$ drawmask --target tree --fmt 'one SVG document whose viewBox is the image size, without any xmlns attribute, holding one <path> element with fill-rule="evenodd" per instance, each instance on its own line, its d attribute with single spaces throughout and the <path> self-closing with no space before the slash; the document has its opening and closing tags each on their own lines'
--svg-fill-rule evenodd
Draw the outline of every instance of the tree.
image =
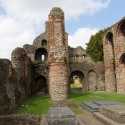
<svg viewBox="0 0 125 125">
<path fill-rule="evenodd" d="M 100 30 L 99 32 L 94 35 L 91 36 L 89 42 L 88 41 L 86 51 L 89 56 L 96 62 L 99 61 L 103 61 L 103 48 L 102 37 L 109 29 L 109 27 L 103 30 Z"/>
</svg>

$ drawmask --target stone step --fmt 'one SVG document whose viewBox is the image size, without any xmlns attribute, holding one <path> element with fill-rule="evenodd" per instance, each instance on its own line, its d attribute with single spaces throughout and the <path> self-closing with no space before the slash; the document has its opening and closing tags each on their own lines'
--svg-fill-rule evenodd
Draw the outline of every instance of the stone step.
<svg viewBox="0 0 125 125">
<path fill-rule="evenodd" d="M 76 116 L 78 121 L 78 125 L 85 125 L 78 116 Z"/>
<path fill-rule="evenodd" d="M 92 102 L 82 102 L 84 103 L 80 104 L 81 106 L 87 109 L 92 112 L 98 112 L 100 107 L 99 105 L 95 104 Z"/>
<path fill-rule="evenodd" d="M 105 105 L 116 105 L 120 104 L 121 106 L 121 103 L 113 101 L 95 101 L 92 103 L 94 103 L 100 106 Z"/>
<path fill-rule="evenodd" d="M 100 113 L 113 120 L 119 123 L 125 123 L 125 106 L 121 105 L 104 105 L 106 106 L 102 106 L 100 109 Z"/>
<path fill-rule="evenodd" d="M 125 125 L 125 123 L 119 123 L 109 118 L 104 115 L 103 115 L 99 112 L 94 112 L 93 114 L 95 118 L 102 122 L 103 123 L 107 125 Z"/>
<path fill-rule="evenodd" d="M 120 102 L 110 101 L 94 101 L 92 102 L 84 102 L 81 104 L 80 105 L 85 108 L 92 112 L 99 112 L 99 109 L 102 107 L 100 106 L 109 105 L 124 105 L 125 107 L 125 104 L 119 103 Z"/>
</svg>

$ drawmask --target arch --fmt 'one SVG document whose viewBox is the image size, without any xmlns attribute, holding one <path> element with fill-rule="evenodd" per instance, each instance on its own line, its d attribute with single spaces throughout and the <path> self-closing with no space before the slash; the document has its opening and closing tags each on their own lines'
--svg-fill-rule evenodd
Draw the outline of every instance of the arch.
<svg viewBox="0 0 125 125">
<path fill-rule="evenodd" d="M 125 65 L 125 53 L 123 54 L 122 55 L 120 59 L 120 63 Z"/>
<path fill-rule="evenodd" d="M 42 76 L 37 76 L 35 80 L 35 91 L 38 92 L 42 92 L 46 93 L 47 90 L 46 79 L 45 77 L 41 75 Z"/>
<path fill-rule="evenodd" d="M 72 72 L 71 73 L 69 77 L 69 89 L 71 90 L 73 84 L 73 88 L 75 88 L 74 85 L 75 85 L 79 88 L 83 89 L 81 88 L 83 88 L 84 80 L 84 75 L 81 71 L 77 70 L 76 70 Z M 79 86 L 77 86 L 77 85 L 78 85 Z"/>
<path fill-rule="evenodd" d="M 43 46 L 47 46 L 47 41 L 45 39 L 41 41 L 41 45 Z"/>
<path fill-rule="evenodd" d="M 89 86 L 88 84 L 89 91 L 96 91 L 98 87 L 97 84 L 97 75 L 95 71 L 94 70 L 90 70 L 88 73 L 88 82 Z"/>
<path fill-rule="evenodd" d="M 48 57 L 48 53 L 46 49 L 44 48 L 38 48 L 35 52 L 35 60 L 40 60 L 45 62 L 46 61 Z"/>
<path fill-rule="evenodd" d="M 106 36 L 106 43 L 111 43 L 109 44 L 113 45 L 113 36 L 112 32 L 108 32 Z"/>
<path fill-rule="evenodd" d="M 123 35 L 125 38 L 125 19 L 121 20 L 121 21 L 118 25 L 116 32 L 117 35 Z"/>
</svg>

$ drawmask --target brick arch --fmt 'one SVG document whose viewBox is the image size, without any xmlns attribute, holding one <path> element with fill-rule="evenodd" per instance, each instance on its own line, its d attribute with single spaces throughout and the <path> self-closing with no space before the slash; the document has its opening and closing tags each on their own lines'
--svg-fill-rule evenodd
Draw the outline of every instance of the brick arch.
<svg viewBox="0 0 125 125">
<path fill-rule="evenodd" d="M 47 61 L 48 55 L 48 51 L 44 48 L 38 48 L 35 52 L 34 56 L 35 60 L 43 61 L 43 62 Z M 43 56 L 43 57 L 42 58 L 42 56 Z"/>
<path fill-rule="evenodd" d="M 35 80 L 35 91 L 37 92 L 41 91 L 46 93 L 47 89 L 47 83 L 46 85 L 47 82 L 46 77 L 42 75 L 40 75 L 36 77 Z"/>
<path fill-rule="evenodd" d="M 123 35 L 125 38 L 125 18 L 121 20 L 118 25 L 116 31 L 116 35 L 118 36 L 119 35 Z"/>
<path fill-rule="evenodd" d="M 124 52 L 121 56 L 119 61 L 120 63 L 125 65 L 125 54 Z"/>
<path fill-rule="evenodd" d="M 75 70 L 71 72 L 69 76 L 69 90 L 70 88 L 71 90 L 70 85 L 73 81 L 73 76 L 75 76 L 75 75 L 80 77 L 81 78 L 82 88 L 83 90 L 84 84 L 84 77 L 85 77 L 83 72 L 79 70 Z"/>
<path fill-rule="evenodd" d="M 89 70 L 88 73 L 88 90 L 91 91 L 96 91 L 98 87 L 97 84 L 97 73 L 93 70 Z"/>
<path fill-rule="evenodd" d="M 106 87 L 106 91 L 115 91 L 115 86 L 114 82 L 115 83 L 114 81 L 116 80 L 115 73 L 115 60 L 116 62 L 115 58 L 114 43 L 113 38 L 113 34 L 110 30 L 106 35 L 105 38 L 105 42 L 108 44 L 103 44 L 104 46 L 103 45 L 104 53 L 104 57 L 105 71 L 105 79 Z M 110 75 L 110 80 L 109 78 Z M 110 87 L 111 86 L 113 87 Z"/>
<path fill-rule="evenodd" d="M 113 33 L 109 31 L 106 35 L 105 44 L 112 44 L 110 45 L 114 46 L 113 39 Z"/>
</svg>

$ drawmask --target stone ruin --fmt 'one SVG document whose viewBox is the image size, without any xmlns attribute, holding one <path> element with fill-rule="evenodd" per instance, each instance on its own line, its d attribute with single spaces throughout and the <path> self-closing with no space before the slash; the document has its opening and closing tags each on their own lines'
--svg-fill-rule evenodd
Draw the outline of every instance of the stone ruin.
<svg viewBox="0 0 125 125">
<path fill-rule="evenodd" d="M 63 101 L 67 100 L 67 93 L 71 90 L 70 85 L 75 74 L 81 78 L 82 86 L 82 91 L 86 92 L 89 91 L 114 91 L 120 93 L 125 93 L 125 83 L 124 85 L 125 79 L 124 80 L 125 72 L 125 43 L 124 45 L 125 39 L 125 17 L 120 21 L 111 27 L 111 29 L 105 34 L 103 38 L 104 54 L 104 64 L 100 62 L 95 63 L 91 58 L 81 46 L 74 48 L 68 46 L 68 35 L 65 31 L 65 25 L 64 12 L 59 8 L 54 7 L 49 13 L 48 20 L 45 24 L 45 32 L 41 34 L 35 38 L 32 45 L 26 44 L 22 48 L 18 48 L 14 49 L 11 55 L 11 61 L 7 59 L 0 59 L 0 89 L 1 87 L 0 96 L 0 115 L 7 114 L 11 113 L 20 106 L 23 102 L 27 100 L 28 97 L 42 90 L 45 93 L 49 93 L 52 101 Z"/>
<path fill-rule="evenodd" d="M 35 38 L 32 45 L 26 44 L 21 48 L 17 48 L 12 52 L 11 57 L 11 62 L 7 59 L 0 59 L 0 84 L 1 88 L 0 95 L 0 114 L 7 114 L 11 112 L 22 104 L 29 96 L 38 92 L 42 90 L 45 93 L 49 93 L 52 101 L 62 101 L 67 100 L 67 94 L 70 89 L 70 84 L 74 75 L 79 75 L 82 79 L 82 91 L 87 91 L 104 90 L 104 68 L 102 62 L 94 63 L 93 61 L 86 53 L 86 52 L 82 47 L 72 48 L 68 45 L 68 34 L 65 32 L 64 13 L 60 8 L 53 8 L 50 12 L 49 16 L 49 20 L 45 24 L 45 32 Z"/>
<path fill-rule="evenodd" d="M 105 81 L 106 91 L 110 92 L 125 93 L 125 61 L 125 17 L 122 19 L 110 28 L 110 30 L 104 35 L 103 39 L 104 57 L 105 75 Z"/>
</svg>

